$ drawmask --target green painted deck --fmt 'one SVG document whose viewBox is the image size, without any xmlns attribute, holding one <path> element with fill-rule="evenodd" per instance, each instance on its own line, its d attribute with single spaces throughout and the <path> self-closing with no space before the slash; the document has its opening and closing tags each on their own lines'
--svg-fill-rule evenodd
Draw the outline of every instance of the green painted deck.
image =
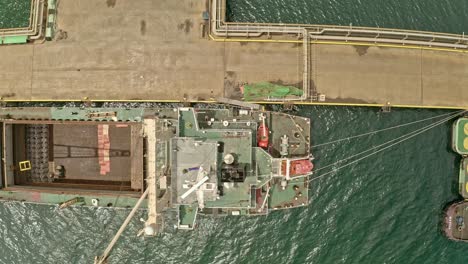
<svg viewBox="0 0 468 264">
<path fill-rule="evenodd" d="M 254 177 L 246 177 L 245 182 L 241 183 L 236 183 L 238 187 L 232 188 L 227 188 L 224 185 L 224 195 L 219 198 L 221 199 L 214 201 L 206 201 L 206 208 L 246 208 L 251 205 L 251 201 L 250 184 L 254 184 L 256 181 Z"/>
<path fill-rule="evenodd" d="M 288 184 L 284 190 L 283 190 L 281 186 L 280 181 L 278 181 L 271 186 L 270 197 L 268 202 L 269 208 L 275 209 L 279 209 L 293 207 L 302 206 L 308 204 L 308 188 L 307 177 L 303 177 L 290 180 Z"/>
<path fill-rule="evenodd" d="M 271 177 L 272 169 L 272 157 L 263 149 L 255 146 L 254 150 L 255 164 L 256 164 L 254 169 L 257 170 L 257 175 L 260 177 L 265 176 L 269 181 L 269 177 Z"/>
<path fill-rule="evenodd" d="M 201 126 L 205 129 L 200 129 L 199 121 L 193 109 L 187 109 L 187 111 L 183 110 L 180 111 L 179 128 L 179 137 L 197 137 L 217 142 L 223 142 L 224 153 L 221 155 L 223 156 L 229 153 L 235 153 L 238 162 L 246 166 L 246 171 L 250 171 L 252 164 L 252 147 L 253 137 L 252 130 L 248 129 L 238 129 L 241 127 L 234 127 L 231 123 L 228 128 L 224 127 L 224 130 L 211 127 Z M 251 199 L 250 186 L 257 183 L 256 177 L 251 173 L 247 173 L 246 181 L 239 183 L 225 183 L 223 187 L 224 194 L 218 200 L 212 201 L 206 201 L 205 207 L 209 208 L 245 208 L 251 205 Z M 219 118 L 225 118 L 229 112 L 221 111 L 216 111 Z"/>
<path fill-rule="evenodd" d="M 453 131 L 453 147 L 454 151 L 462 155 L 468 155 L 468 117 L 458 119 L 454 124 Z"/>
<path fill-rule="evenodd" d="M 285 190 L 281 185 L 287 182 L 282 173 L 281 166 L 283 160 L 309 159 L 310 139 L 310 120 L 281 113 L 230 108 L 221 110 L 185 108 L 164 109 L 160 108 L 82 108 L 70 107 L 16 108 L 1 108 L 0 115 L 13 133 L 19 127 L 25 124 L 54 124 L 53 137 L 46 137 L 50 140 L 60 138 L 65 140 L 59 146 L 86 147 L 93 145 L 99 135 L 95 127 L 99 122 L 126 121 L 123 139 L 118 139 L 120 144 L 130 136 L 131 142 L 138 142 L 142 145 L 148 137 L 147 146 L 151 146 L 150 135 L 156 134 L 155 164 L 157 168 L 158 186 L 155 194 L 158 213 L 162 216 L 167 208 L 178 213 L 178 219 L 173 224 L 182 229 L 190 230 L 194 228 L 198 212 L 203 214 L 222 215 L 265 215 L 272 209 L 283 209 L 308 205 L 308 177 L 300 177 L 288 180 Z M 84 201 L 74 205 L 92 206 L 92 199 L 99 199 L 99 206 L 108 207 L 134 207 L 141 193 L 139 188 L 117 189 L 107 188 L 109 184 L 102 184 L 97 188 L 98 183 L 92 182 L 95 191 L 91 191 L 91 185 L 64 187 L 38 185 L 25 181 L 7 185 L 5 189 L 0 191 L 0 200 L 11 200 L 58 205 L 64 202 L 78 198 Z M 132 161 L 131 171 L 127 175 L 140 175 L 133 172 L 152 167 L 153 161 L 148 154 L 144 160 L 143 146 L 129 152 L 142 162 Z M 265 150 L 256 146 L 257 126 L 263 118 L 270 129 L 269 147 Z M 85 180 L 84 172 L 71 175 L 76 164 L 87 171 L 91 168 L 75 160 L 69 164 L 62 162 L 67 170 L 67 177 L 80 180 Z M 140 130 L 146 126 L 137 123 L 156 117 L 156 129 Z M 63 159 L 79 156 L 68 148 Z M 83 157 L 88 160 L 97 158 L 95 152 Z M 18 145 L 24 143 L 9 136 L 9 140 Z M 5 179 L 15 180 L 16 176 L 7 174 Z M 149 199 L 144 202 L 143 207 L 147 207 L 153 201 Z M 289 138 L 289 143 L 281 143 L 281 137 Z M 65 131 L 61 126 L 67 126 L 70 130 Z M 98 182 L 103 176 L 93 179 Z M 288 151 L 283 151 L 285 144 Z M 122 147 L 125 151 L 129 147 Z"/>
<path fill-rule="evenodd" d="M 191 205 L 180 205 L 179 208 L 179 225 L 186 226 L 188 226 L 191 230 L 194 226 L 194 225 L 196 218 L 198 208 L 199 207 L 195 204 Z"/>
<path fill-rule="evenodd" d="M 468 199 L 468 158 L 464 158 L 461 162 L 460 166 L 459 179 L 459 190 L 460 196 L 461 194 L 463 198 Z"/>
<path fill-rule="evenodd" d="M 0 29 L 13 28 L 24 28 L 29 26 L 29 21 L 31 10 L 31 0 L 0 0 Z"/>
<path fill-rule="evenodd" d="M 0 37 L 0 45 L 3 44 L 22 44 L 27 42 L 28 38 L 28 36 L 3 36 L 5 37 Z"/>
<path fill-rule="evenodd" d="M 205 201 L 206 208 L 228 208 L 241 210 L 253 206 L 252 186 L 262 186 L 269 183 L 271 187 L 268 207 L 273 209 L 296 207 L 308 204 L 308 184 L 306 178 L 300 178 L 290 181 L 285 190 L 281 189 L 281 178 L 272 179 L 273 171 L 273 157 L 264 150 L 255 146 L 256 138 L 256 131 L 258 124 L 257 114 L 232 116 L 230 112 L 226 111 L 206 110 L 197 111 L 191 108 L 179 109 L 179 137 L 193 137 L 216 142 L 222 142 L 224 150 L 221 157 L 229 153 L 234 153 L 239 164 L 246 165 L 246 178 L 244 182 L 228 183 L 222 183 L 223 194 L 213 201 Z M 275 133 L 271 133 L 272 152 L 279 156 L 280 138 L 285 135 L 290 139 L 290 154 L 300 156 L 307 156 L 309 152 L 310 128 L 310 120 L 280 113 L 273 113 L 269 112 L 266 119 L 267 125 Z"/>
<path fill-rule="evenodd" d="M 68 193 L 67 194 L 46 192 L 45 190 L 40 190 L 23 187 L 21 189 L 11 190 L 0 190 L 0 200 L 7 200 L 22 201 L 43 204 L 59 204 L 77 197 L 83 197 L 85 202 L 81 205 L 92 206 L 92 199 L 99 199 L 99 206 L 106 207 L 117 207 L 122 208 L 129 207 L 133 207 L 140 197 L 131 197 L 110 192 L 106 195 L 102 192 L 93 194 L 89 193 L 85 194 L 78 192 L 76 194 Z M 145 200 L 141 206 L 141 208 L 147 208 L 147 201 Z"/>
<path fill-rule="evenodd" d="M 201 131 L 198 130 L 198 124 L 193 109 L 187 109 L 187 112 L 180 108 L 179 113 L 180 117 L 179 118 L 179 136 L 182 137 L 197 137 L 202 136 Z"/>
</svg>

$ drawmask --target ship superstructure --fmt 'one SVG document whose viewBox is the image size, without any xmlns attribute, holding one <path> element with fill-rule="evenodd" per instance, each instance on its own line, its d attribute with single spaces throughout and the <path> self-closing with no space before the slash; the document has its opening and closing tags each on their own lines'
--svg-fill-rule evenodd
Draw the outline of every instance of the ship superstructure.
<svg viewBox="0 0 468 264">
<path fill-rule="evenodd" d="M 217 215 L 265 215 L 271 210 L 303 206 L 308 204 L 308 178 L 312 169 L 310 150 L 310 119 L 280 113 L 244 110 L 198 110 L 191 108 L 179 108 L 179 121 L 176 134 L 171 143 L 172 203 L 178 207 L 179 215 L 178 227 L 184 229 L 193 229 L 197 213 Z M 264 135 L 268 127 L 267 144 Z"/>
</svg>

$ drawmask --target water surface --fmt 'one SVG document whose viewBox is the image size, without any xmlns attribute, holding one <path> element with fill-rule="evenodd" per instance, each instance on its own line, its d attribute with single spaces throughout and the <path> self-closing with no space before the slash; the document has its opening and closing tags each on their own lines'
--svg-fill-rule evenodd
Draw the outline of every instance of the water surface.
<svg viewBox="0 0 468 264">
<path fill-rule="evenodd" d="M 228 0 L 227 5 L 228 10 L 227 17 L 229 21 L 250 22 L 273 22 L 319 24 L 332 25 L 348 25 L 406 29 L 462 34 L 462 32 L 468 33 L 468 1 L 462 0 L 346 0 Z"/>
<path fill-rule="evenodd" d="M 0 0 L 0 29 L 5 28 L 14 28 L 29 27 L 29 21 L 31 4 L 31 0 Z"/>
</svg>

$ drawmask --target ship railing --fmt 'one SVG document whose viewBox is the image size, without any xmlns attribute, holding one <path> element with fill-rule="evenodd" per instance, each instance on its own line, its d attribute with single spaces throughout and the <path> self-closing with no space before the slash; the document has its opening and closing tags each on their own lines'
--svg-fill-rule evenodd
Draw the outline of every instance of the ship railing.
<svg viewBox="0 0 468 264">
<path fill-rule="evenodd" d="M 225 18 L 226 10 L 226 0 L 212 0 L 212 4 L 211 31 L 215 36 L 227 38 L 232 37 L 259 37 L 275 35 L 279 35 L 284 38 L 295 36 L 300 37 L 304 30 L 308 31 L 310 41 L 331 41 L 354 42 L 383 43 L 387 44 L 410 45 L 459 49 L 468 49 L 468 38 L 464 33 L 458 34 L 443 33 L 423 31 L 398 29 L 365 27 L 356 27 L 352 25 L 346 26 L 316 25 L 275 23 L 255 23 L 227 22 Z"/>
</svg>

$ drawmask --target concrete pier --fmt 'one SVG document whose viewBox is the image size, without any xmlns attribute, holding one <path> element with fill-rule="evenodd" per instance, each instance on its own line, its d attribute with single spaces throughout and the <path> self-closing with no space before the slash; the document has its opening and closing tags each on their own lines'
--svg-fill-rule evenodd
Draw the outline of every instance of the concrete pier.
<svg viewBox="0 0 468 264">
<path fill-rule="evenodd" d="M 208 30 L 209 23 L 203 20 L 202 12 L 208 9 L 208 2 L 196 0 L 142 0 L 137 2 L 116 0 L 79 0 L 75 1 L 61 1 L 58 10 L 58 38 L 50 42 L 0 47 L 0 96 L 4 101 L 97 100 L 138 100 L 159 101 L 208 100 L 219 97 L 240 98 L 239 84 L 268 81 L 303 87 L 304 49 L 302 40 L 283 40 L 260 38 L 228 39 L 210 38 Z M 411 48 L 395 48 L 376 45 L 323 42 L 319 44 L 312 43 L 308 49 L 310 89 L 326 96 L 326 101 L 322 103 L 367 104 L 385 104 L 421 107 L 468 107 L 468 53 L 457 49 L 452 52 Z"/>
</svg>

